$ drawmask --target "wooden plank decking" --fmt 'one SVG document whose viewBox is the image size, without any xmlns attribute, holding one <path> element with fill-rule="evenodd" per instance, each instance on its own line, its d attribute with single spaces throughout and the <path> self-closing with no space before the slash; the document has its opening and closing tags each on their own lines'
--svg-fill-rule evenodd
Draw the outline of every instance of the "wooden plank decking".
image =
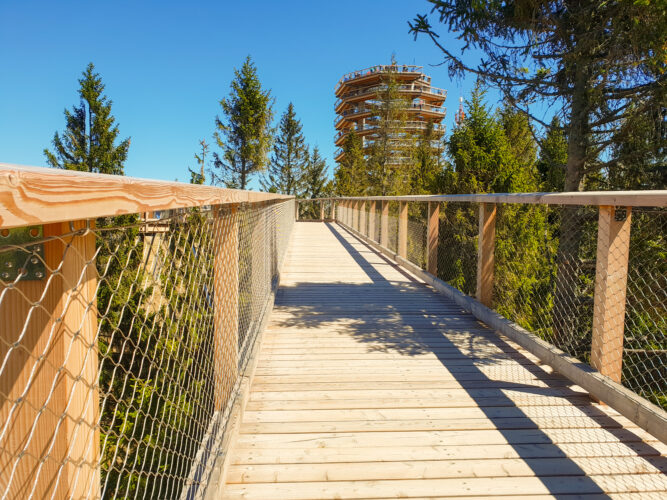
<svg viewBox="0 0 667 500">
<path fill-rule="evenodd" d="M 492 331 L 336 225 L 320 223 L 297 223 L 270 323 L 264 335 L 251 391 L 226 477 L 225 498 L 290 499 L 341 498 L 507 497 L 546 498 L 667 498 L 667 447 L 609 408 L 593 403 L 585 392 L 558 375 L 526 351 Z"/>
</svg>

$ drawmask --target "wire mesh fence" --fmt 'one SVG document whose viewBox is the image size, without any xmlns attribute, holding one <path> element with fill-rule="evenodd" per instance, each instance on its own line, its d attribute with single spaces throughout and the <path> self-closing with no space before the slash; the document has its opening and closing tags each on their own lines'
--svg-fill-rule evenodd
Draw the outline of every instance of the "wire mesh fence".
<svg viewBox="0 0 667 500">
<path fill-rule="evenodd" d="M 571 355 L 593 366 L 655 404 L 667 409 L 667 209 L 651 207 L 622 208 L 613 211 L 604 226 L 600 226 L 602 206 L 500 203 L 495 205 L 491 308 Z M 475 202 L 439 202 L 436 253 L 437 277 L 467 295 L 479 295 L 478 273 L 480 218 L 480 205 Z M 428 202 L 410 201 L 407 213 L 407 260 L 426 270 L 428 256 Z M 382 242 L 381 233 L 387 231 L 386 247 L 392 252 L 397 252 L 399 226 L 397 201 L 389 201 L 389 217 L 386 225 L 382 224 L 380 213 L 381 202 L 377 201 L 377 236 L 371 237 L 377 242 Z M 624 244 L 622 231 L 627 231 L 628 242 Z M 627 228 L 622 224 L 627 216 Z"/>
<path fill-rule="evenodd" d="M 407 258 L 409 261 L 423 269 L 426 269 L 427 259 L 427 233 L 428 203 L 408 203 L 408 210 L 407 233 Z"/>
<path fill-rule="evenodd" d="M 440 204 L 438 239 L 437 276 L 441 279 L 465 294 L 473 296 L 476 291 L 477 269 L 478 208 L 478 204 L 468 203 L 445 202 Z"/>
<path fill-rule="evenodd" d="M 16 240 L 16 229 L 0 233 L 0 314 L 4 324 L 0 339 L 0 392 L 3 396 L 0 426 L 0 498 L 196 498 L 202 495 L 218 455 L 228 413 L 257 336 L 266 317 L 294 219 L 294 201 L 202 207 L 146 215 L 135 214 L 24 229 L 31 238 Z"/>
</svg>

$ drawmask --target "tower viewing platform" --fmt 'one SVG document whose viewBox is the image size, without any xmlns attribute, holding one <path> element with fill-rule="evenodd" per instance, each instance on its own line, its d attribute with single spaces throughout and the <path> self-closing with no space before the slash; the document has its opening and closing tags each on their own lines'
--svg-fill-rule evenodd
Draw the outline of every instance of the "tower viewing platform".
<svg viewBox="0 0 667 500">
<path fill-rule="evenodd" d="M 410 498 L 663 499 L 667 493 L 666 251 L 667 191 L 484 194 L 302 199 L 275 194 L 0 164 L 0 497 L 6 499 L 325 499 Z"/>
</svg>

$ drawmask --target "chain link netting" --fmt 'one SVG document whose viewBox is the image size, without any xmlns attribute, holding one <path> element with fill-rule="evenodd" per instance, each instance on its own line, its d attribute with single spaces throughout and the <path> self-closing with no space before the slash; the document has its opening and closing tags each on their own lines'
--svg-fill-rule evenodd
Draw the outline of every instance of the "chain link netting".
<svg viewBox="0 0 667 500">
<path fill-rule="evenodd" d="M 636 207 L 631 211 L 631 225 L 628 266 L 624 340 L 623 349 L 623 378 L 622 383 L 640 395 L 667 409 L 667 209 Z"/>
<path fill-rule="evenodd" d="M 407 233 L 407 259 L 414 264 L 423 269 L 426 269 L 427 249 L 427 233 L 428 203 L 408 203 L 408 210 Z"/>
<path fill-rule="evenodd" d="M 454 287 L 465 294 L 474 296 L 476 292 L 477 265 L 478 212 L 479 204 L 471 203 L 445 202 L 440 204 L 437 253 L 437 277 Z"/>
<path fill-rule="evenodd" d="M 601 208 L 594 206 L 567 206 L 531 204 L 496 204 L 492 307 L 501 314 L 571 355 L 593 366 L 655 404 L 667 409 L 667 209 L 638 207 L 616 210 L 609 220 L 622 221 L 628 211 L 629 245 L 620 245 L 616 236 L 619 226 L 598 228 Z M 475 296 L 477 291 L 479 219 L 480 204 L 464 202 L 441 202 L 439 206 L 437 253 L 437 277 L 467 295 Z M 428 255 L 428 202 L 409 202 L 407 237 L 407 259 L 426 270 Z M 398 242 L 398 202 L 389 202 L 388 249 L 396 253 Z M 377 201 L 376 235 L 372 238 L 380 243 L 381 222 L 380 205 Z M 599 264 L 598 246 L 614 240 Z M 599 289 L 596 304 L 596 281 Z M 627 259 L 627 274 L 623 269 Z"/>
<path fill-rule="evenodd" d="M 0 237 L 0 260 L 6 269 L 0 275 L 0 315 L 4 327 L 0 337 L 0 392 L 2 399 L 0 438 L 0 498 L 201 498 L 219 452 L 228 415 L 257 336 L 266 318 L 295 217 L 294 201 L 192 208 L 152 214 L 129 215 L 43 226 L 28 229 L 37 236 L 27 243 L 2 244 L 12 233 L 4 229 Z M 13 272 L 7 262 L 15 262 L 29 273 L 28 280 Z"/>
</svg>

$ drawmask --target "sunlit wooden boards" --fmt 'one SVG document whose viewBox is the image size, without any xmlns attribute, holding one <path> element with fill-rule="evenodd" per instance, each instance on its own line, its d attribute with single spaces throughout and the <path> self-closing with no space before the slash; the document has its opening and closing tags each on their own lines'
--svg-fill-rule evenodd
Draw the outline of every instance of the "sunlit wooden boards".
<svg viewBox="0 0 667 500">
<path fill-rule="evenodd" d="M 526 351 L 491 330 L 339 228 L 332 224 L 297 223 L 272 317 L 263 340 L 257 369 L 226 479 L 224 498 L 291 499 L 342 498 L 636 498 L 664 498 L 667 494 L 667 447 L 614 411 L 593 403 L 584 391 L 565 380 Z"/>
</svg>

